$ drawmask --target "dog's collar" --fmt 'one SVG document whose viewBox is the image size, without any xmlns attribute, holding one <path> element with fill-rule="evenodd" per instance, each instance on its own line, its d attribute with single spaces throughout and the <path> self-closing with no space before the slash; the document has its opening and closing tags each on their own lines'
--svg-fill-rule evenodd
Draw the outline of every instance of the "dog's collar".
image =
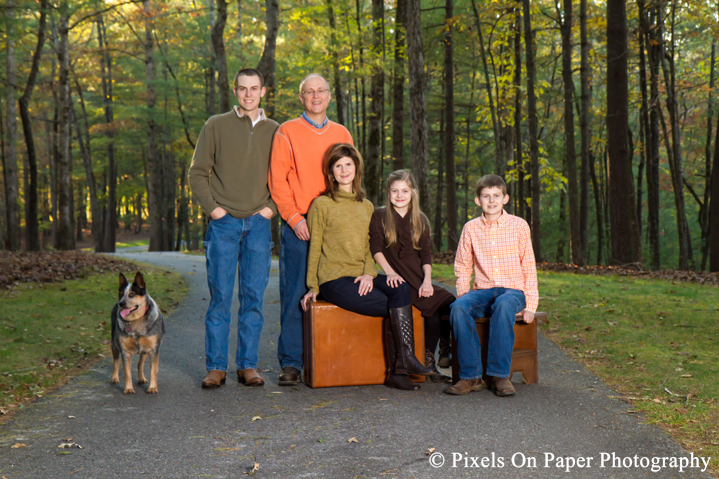
<svg viewBox="0 0 719 479">
<path fill-rule="evenodd" d="M 126 324 L 124 328 L 124 331 L 129 333 L 130 331 L 131 333 L 132 329 L 130 322 L 125 320 L 123 317 L 122 319 Z M 146 309 L 144 315 L 146 315 L 150 307 L 150 302 L 148 301 Z"/>
</svg>

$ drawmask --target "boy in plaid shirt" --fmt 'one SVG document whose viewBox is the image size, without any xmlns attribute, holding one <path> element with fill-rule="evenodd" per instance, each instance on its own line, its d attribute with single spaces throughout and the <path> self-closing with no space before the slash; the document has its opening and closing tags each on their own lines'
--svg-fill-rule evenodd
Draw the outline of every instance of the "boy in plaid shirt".
<svg viewBox="0 0 719 479">
<path fill-rule="evenodd" d="M 482 388 L 481 347 L 474 318 L 490 317 L 488 352 L 486 373 L 489 377 L 488 387 L 499 396 L 510 396 L 516 393 L 510 381 L 510 368 L 514 343 L 514 328 L 515 316 L 521 312 L 526 323 L 532 323 L 538 303 L 536 266 L 529 227 L 524 219 L 505 213 L 503 206 L 509 202 L 505 181 L 497 175 L 486 175 L 477 182 L 475 203 L 482 208 L 483 215 L 465 223 L 456 254 L 454 271 L 457 278 L 456 287 L 458 299 L 452 304 L 450 320 L 457 343 L 460 381 L 445 390 L 447 394 L 462 395 Z M 475 275 L 474 288 L 470 292 L 470 281 L 473 270 Z"/>
</svg>

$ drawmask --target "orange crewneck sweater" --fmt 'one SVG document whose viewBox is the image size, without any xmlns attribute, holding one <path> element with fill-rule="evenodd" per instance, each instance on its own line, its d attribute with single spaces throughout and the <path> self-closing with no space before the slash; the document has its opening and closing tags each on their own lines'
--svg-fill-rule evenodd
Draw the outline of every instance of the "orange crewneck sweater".
<svg viewBox="0 0 719 479">
<path fill-rule="evenodd" d="M 282 218 L 293 228 L 301 222 L 311 203 L 325 188 L 322 164 L 325 153 L 335 143 L 353 143 L 350 132 L 343 126 L 329 120 L 323 129 L 316 129 L 300 117 L 283 123 L 277 130 L 273 140 L 269 172 L 269 186 L 271 195 Z"/>
</svg>

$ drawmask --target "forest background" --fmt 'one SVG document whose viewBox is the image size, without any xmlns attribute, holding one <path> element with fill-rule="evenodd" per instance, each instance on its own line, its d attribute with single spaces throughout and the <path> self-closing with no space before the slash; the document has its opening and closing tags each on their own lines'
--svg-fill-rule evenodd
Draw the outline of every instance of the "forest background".
<svg viewBox="0 0 719 479">
<path fill-rule="evenodd" d="M 91 229 L 95 251 L 114 251 L 117 231 L 139 232 L 149 228 L 151 251 L 199 248 L 207 221 L 188 188 L 187 174 L 197 135 L 208 116 L 228 110 L 235 103 L 230 86 L 236 70 L 255 66 L 265 75 L 268 92 L 262 107 L 279 123 L 299 116 L 298 82 L 311 71 L 324 75 L 331 84 L 333 98 L 328 116 L 348 127 L 365 159 L 365 189 L 374 205 L 384 204 L 384 180 L 393 169 L 411 168 L 420 183 L 421 204 L 431 221 L 436 251 L 454 250 L 463 223 L 476 215 L 474 185 L 480 176 L 494 172 L 508 179 L 511 199 L 507 209 L 530 222 L 536 256 L 546 262 L 635 265 L 650 269 L 670 268 L 719 271 L 719 240 L 711 241 L 710 231 L 719 236 L 719 158 L 715 77 L 716 45 L 719 34 L 719 4 L 706 0 L 492 0 L 281 0 L 132 1 L 6 0 L 3 6 L 0 87 L 0 115 L 3 194 L 0 203 L 0 245 L 7 250 L 74 249 L 85 228 Z"/>
</svg>

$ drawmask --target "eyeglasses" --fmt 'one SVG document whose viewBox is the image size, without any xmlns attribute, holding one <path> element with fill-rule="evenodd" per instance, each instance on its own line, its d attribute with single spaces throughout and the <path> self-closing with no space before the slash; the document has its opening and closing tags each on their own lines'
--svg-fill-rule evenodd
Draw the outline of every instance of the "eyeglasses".
<svg viewBox="0 0 719 479">
<path fill-rule="evenodd" d="M 330 91 L 327 89 L 319 89 L 317 90 L 311 90 L 302 92 L 302 95 L 306 97 L 312 97 L 316 95 L 319 96 L 325 96 Z"/>
</svg>

